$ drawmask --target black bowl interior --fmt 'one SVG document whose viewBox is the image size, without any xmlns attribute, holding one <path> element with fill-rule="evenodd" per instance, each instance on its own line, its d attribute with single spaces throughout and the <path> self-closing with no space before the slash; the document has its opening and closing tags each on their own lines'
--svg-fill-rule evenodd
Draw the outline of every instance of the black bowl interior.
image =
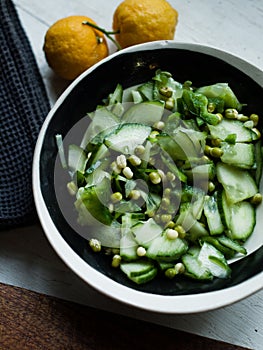
<svg viewBox="0 0 263 350">
<path fill-rule="evenodd" d="M 57 155 L 57 149 L 54 136 L 58 133 L 64 135 L 88 112 L 93 111 L 100 102 L 112 92 L 119 82 L 126 88 L 149 80 L 154 74 L 155 69 L 159 68 L 171 72 L 177 81 L 183 82 L 190 79 L 194 86 L 199 86 L 211 84 L 218 82 L 228 82 L 230 86 L 235 92 L 240 102 L 248 105 L 246 113 L 261 111 L 263 98 L 263 89 L 248 76 L 229 64 L 215 57 L 182 49 L 174 49 L 164 48 L 157 50 L 149 50 L 130 53 L 124 53 L 106 62 L 94 70 L 78 83 L 68 95 L 56 111 L 46 130 L 40 157 L 40 166 L 41 188 L 42 194 L 52 220 L 63 238 L 80 257 L 93 267 L 105 275 L 122 284 L 138 290 L 150 293 L 165 295 L 177 295 L 197 293 L 201 293 L 230 287 L 242 282 L 263 271 L 263 247 L 247 257 L 237 262 L 232 265 L 232 277 L 228 279 L 216 279 L 211 282 L 198 282 L 183 278 L 170 281 L 160 278 L 142 286 L 133 285 L 118 269 L 111 269 L 109 258 L 104 255 L 92 253 L 88 248 L 87 241 L 74 231 L 65 219 L 61 212 L 58 204 L 54 187 L 54 171 Z M 67 174 L 61 169 L 59 191 L 66 193 Z M 73 211 L 73 201 L 69 198 L 65 198 L 68 203 L 68 210 Z"/>
</svg>

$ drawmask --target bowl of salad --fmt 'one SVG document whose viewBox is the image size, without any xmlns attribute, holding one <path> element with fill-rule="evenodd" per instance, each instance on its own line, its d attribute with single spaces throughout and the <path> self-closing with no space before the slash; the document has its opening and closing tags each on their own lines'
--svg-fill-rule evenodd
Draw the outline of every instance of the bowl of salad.
<svg viewBox="0 0 263 350">
<path fill-rule="evenodd" d="M 33 183 L 35 203 L 41 223 L 51 245 L 68 266 L 87 283 L 99 291 L 123 303 L 146 310 L 167 313 L 190 313 L 210 310 L 231 304 L 263 288 L 262 183 L 262 123 L 263 75 L 261 70 L 240 58 L 216 48 L 197 44 L 179 43 L 172 41 L 159 41 L 127 48 L 111 55 L 85 72 L 70 85 L 58 100 L 45 120 L 36 145 L 33 166 Z"/>
</svg>

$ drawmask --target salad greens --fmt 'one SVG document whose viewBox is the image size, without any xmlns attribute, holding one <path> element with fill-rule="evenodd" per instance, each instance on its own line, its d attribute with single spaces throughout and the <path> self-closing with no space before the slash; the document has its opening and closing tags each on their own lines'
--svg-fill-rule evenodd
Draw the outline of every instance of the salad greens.
<svg viewBox="0 0 263 350">
<path fill-rule="evenodd" d="M 195 88 L 190 81 L 182 83 L 176 81 L 169 72 L 157 70 L 152 79 L 136 87 L 124 90 L 119 83 L 116 88 L 89 117 L 91 121 L 80 145 L 69 145 L 67 167 L 72 179 L 67 187 L 76 198 L 75 203 L 79 225 L 86 225 L 90 235 L 89 246 L 100 254 L 112 254 L 112 268 L 119 268 L 129 279 L 138 284 L 146 283 L 160 274 L 170 278 L 180 275 L 199 280 L 211 280 L 215 278 L 228 278 L 232 272 L 227 260 L 247 253 L 244 244 L 253 231 L 256 220 L 255 210 L 262 199 L 258 189 L 262 171 L 262 156 L 261 135 L 257 128 L 258 116 L 254 114 L 247 116 L 242 113 L 243 106 L 227 83 L 219 83 Z M 56 137 L 59 142 L 59 152 L 65 166 L 65 160 L 61 150 L 61 137 Z"/>
</svg>

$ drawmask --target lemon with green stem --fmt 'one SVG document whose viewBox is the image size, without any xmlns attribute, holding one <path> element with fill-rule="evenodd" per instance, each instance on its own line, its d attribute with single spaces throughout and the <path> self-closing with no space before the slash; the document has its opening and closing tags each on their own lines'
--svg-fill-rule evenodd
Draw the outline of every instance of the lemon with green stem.
<svg viewBox="0 0 263 350">
<path fill-rule="evenodd" d="M 45 37 L 43 50 L 47 61 L 50 67 L 61 77 L 68 80 L 72 80 L 74 79 L 87 69 L 107 56 L 108 56 L 108 47 L 106 39 L 102 31 L 97 29 L 96 30 L 97 25 L 91 18 L 84 16 L 68 16 L 70 17 L 63 18 L 54 23 L 47 31 Z M 85 22 L 89 22 L 96 27 L 85 25 Z"/>
</svg>

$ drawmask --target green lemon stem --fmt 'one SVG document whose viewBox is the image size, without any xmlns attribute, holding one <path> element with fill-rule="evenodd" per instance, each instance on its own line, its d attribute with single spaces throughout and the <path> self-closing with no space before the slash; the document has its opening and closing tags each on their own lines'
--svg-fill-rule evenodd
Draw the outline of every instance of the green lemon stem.
<svg viewBox="0 0 263 350">
<path fill-rule="evenodd" d="M 88 21 L 83 21 L 82 24 L 87 25 L 96 29 L 100 31 L 110 40 L 116 45 L 118 51 L 122 49 L 118 42 L 111 36 L 120 32 L 118 31 L 108 31 Z"/>
</svg>

